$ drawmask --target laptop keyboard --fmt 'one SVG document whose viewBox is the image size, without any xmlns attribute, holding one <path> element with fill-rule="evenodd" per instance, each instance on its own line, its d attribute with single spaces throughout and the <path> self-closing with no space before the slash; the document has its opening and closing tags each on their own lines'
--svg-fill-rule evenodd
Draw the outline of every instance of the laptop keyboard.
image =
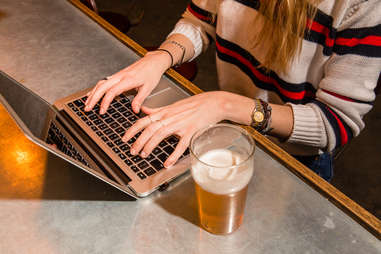
<svg viewBox="0 0 381 254">
<path fill-rule="evenodd" d="M 137 175 L 143 180 L 153 175 L 164 168 L 163 164 L 164 162 L 174 150 L 179 140 L 176 136 L 171 136 L 162 141 L 152 152 L 148 157 L 143 158 L 138 155 L 133 156 L 130 152 L 131 146 L 141 134 L 141 132 L 137 133 L 135 136 L 125 143 L 121 139 L 125 133 L 125 131 L 142 117 L 133 112 L 131 106 L 131 100 L 122 94 L 113 100 L 105 114 L 101 115 L 99 113 L 100 104 L 98 103 L 91 111 L 85 112 L 84 109 L 87 97 L 81 98 L 67 104 L 72 111 L 108 146 L 110 150 L 114 153 Z M 188 148 L 180 158 L 180 159 L 189 154 Z"/>
<path fill-rule="evenodd" d="M 83 155 L 80 154 L 70 142 L 59 129 L 54 123 L 51 123 L 50 126 L 46 142 L 49 144 L 55 144 L 59 150 L 66 154 L 67 155 L 80 162 L 89 167 L 89 166 L 88 162 L 84 159 Z"/>
</svg>

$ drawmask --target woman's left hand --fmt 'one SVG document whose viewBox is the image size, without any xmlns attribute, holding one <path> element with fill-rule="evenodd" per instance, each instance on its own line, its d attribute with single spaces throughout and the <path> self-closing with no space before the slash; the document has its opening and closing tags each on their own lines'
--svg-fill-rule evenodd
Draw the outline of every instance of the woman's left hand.
<svg viewBox="0 0 381 254">
<path fill-rule="evenodd" d="M 125 142 L 132 138 L 135 134 L 144 129 L 144 130 L 132 146 L 130 152 L 134 155 L 140 153 L 141 158 L 147 157 L 160 142 L 167 137 L 174 134 L 180 139 L 174 151 L 165 162 L 163 166 L 168 167 L 174 164 L 187 148 L 194 133 L 203 128 L 221 121 L 225 119 L 223 108 L 224 92 L 208 92 L 196 95 L 177 102 L 173 104 L 160 108 L 153 109 L 143 106 L 142 111 L 148 115 L 139 120 L 131 127 L 127 131 L 122 139 Z"/>
</svg>

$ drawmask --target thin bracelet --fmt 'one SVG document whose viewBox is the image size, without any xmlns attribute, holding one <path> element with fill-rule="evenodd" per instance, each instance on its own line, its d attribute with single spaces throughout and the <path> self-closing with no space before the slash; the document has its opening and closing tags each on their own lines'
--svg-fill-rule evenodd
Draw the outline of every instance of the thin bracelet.
<svg viewBox="0 0 381 254">
<path fill-rule="evenodd" d="M 181 44 L 175 41 L 169 41 L 169 43 L 171 43 L 177 46 L 181 49 L 182 49 L 183 52 L 182 55 L 180 62 L 177 64 L 175 65 L 177 66 L 181 65 L 183 62 L 185 54 L 185 47 Z"/>
<path fill-rule="evenodd" d="M 171 59 L 171 63 L 170 67 L 172 67 L 173 63 L 173 57 L 171 53 L 167 50 L 165 49 L 160 48 L 156 49 L 156 51 L 160 51 L 167 52 Z"/>
</svg>

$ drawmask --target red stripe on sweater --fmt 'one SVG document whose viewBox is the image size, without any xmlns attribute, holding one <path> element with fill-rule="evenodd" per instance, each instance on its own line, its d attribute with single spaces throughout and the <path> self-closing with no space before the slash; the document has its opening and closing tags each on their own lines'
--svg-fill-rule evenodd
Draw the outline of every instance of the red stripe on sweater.
<svg viewBox="0 0 381 254">
<path fill-rule="evenodd" d="M 324 90 L 324 92 L 336 97 L 347 101 L 354 102 L 355 102 L 354 100 L 350 98 L 336 93 L 323 89 L 321 89 L 323 92 Z"/>
<path fill-rule="evenodd" d="M 200 19 L 205 21 L 209 21 L 209 17 L 207 17 L 198 13 L 192 9 L 190 5 L 188 5 L 187 9 L 196 17 Z"/>
<path fill-rule="evenodd" d="M 328 107 L 326 107 L 329 112 L 333 115 L 337 122 L 339 127 L 341 138 L 341 144 L 342 146 L 346 144 L 348 141 L 348 137 L 347 133 L 343 124 L 335 113 L 327 106 Z"/>
<path fill-rule="evenodd" d="M 324 35 L 326 39 L 325 44 L 326 42 L 326 46 L 331 47 L 333 47 L 335 41 L 331 38 L 330 37 L 330 29 L 321 24 L 316 22 L 317 21 L 312 21 L 312 23 L 311 24 L 311 20 L 307 20 L 307 27 L 311 29 L 313 31 L 320 33 Z"/>
<path fill-rule="evenodd" d="M 381 46 L 381 36 L 373 36 L 372 35 L 362 38 L 338 38 L 335 40 L 335 44 L 339 45 L 352 47 L 362 44 L 374 46 Z"/>
<path fill-rule="evenodd" d="M 296 92 L 288 91 L 280 86 L 280 84 L 274 79 L 268 76 L 263 75 L 263 74 L 256 69 L 249 61 L 236 52 L 222 46 L 216 40 L 216 46 L 220 52 L 221 52 L 235 58 L 248 67 L 257 78 L 264 82 L 273 84 L 279 91 L 282 94 L 287 97 L 295 100 L 299 100 L 303 99 L 306 93 L 306 91 Z"/>
</svg>

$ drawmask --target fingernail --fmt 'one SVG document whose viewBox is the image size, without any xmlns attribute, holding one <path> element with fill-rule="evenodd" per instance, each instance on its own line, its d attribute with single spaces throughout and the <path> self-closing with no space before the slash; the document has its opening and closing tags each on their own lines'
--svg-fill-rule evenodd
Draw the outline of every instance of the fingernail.
<svg viewBox="0 0 381 254">
<path fill-rule="evenodd" d="M 89 106 L 86 106 L 85 109 L 85 111 L 88 111 L 89 110 Z"/>
<path fill-rule="evenodd" d="M 136 155 L 136 153 L 135 149 L 131 149 L 130 151 L 132 155 Z"/>
<path fill-rule="evenodd" d="M 166 162 L 164 165 L 165 168 L 168 168 L 173 165 L 171 164 L 173 163 L 171 160 L 170 162 Z"/>
<path fill-rule="evenodd" d="M 147 155 L 144 151 L 142 152 L 141 153 L 141 157 L 143 158 L 147 157 Z"/>
</svg>

